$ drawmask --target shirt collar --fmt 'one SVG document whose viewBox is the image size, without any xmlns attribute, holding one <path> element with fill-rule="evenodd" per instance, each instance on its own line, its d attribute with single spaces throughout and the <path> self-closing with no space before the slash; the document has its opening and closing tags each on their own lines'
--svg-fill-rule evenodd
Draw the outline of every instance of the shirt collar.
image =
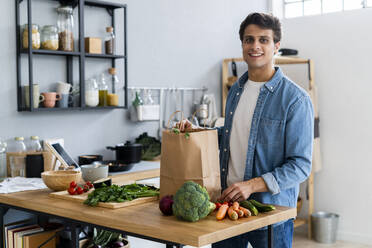
<svg viewBox="0 0 372 248">
<path fill-rule="evenodd" d="M 275 67 L 275 71 L 276 71 L 274 75 L 269 81 L 264 84 L 267 89 L 271 92 L 274 92 L 277 87 L 278 86 L 280 81 L 283 77 L 284 75 L 280 67 Z M 239 83 L 239 87 L 243 88 L 248 79 L 248 71 L 241 76 L 238 83 Z"/>
</svg>

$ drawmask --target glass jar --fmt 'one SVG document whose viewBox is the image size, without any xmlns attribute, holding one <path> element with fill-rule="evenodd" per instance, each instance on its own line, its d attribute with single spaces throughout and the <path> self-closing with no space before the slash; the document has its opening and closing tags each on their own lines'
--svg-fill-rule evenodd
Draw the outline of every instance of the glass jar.
<svg viewBox="0 0 372 248">
<path fill-rule="evenodd" d="M 107 102 L 108 106 L 118 106 L 118 94 L 116 94 L 116 87 L 120 84 L 119 81 L 119 80 L 116 74 L 116 69 L 114 68 L 109 68 L 108 73 L 109 71 L 109 77 L 108 81 L 109 85 L 110 83 L 112 84 L 112 88 L 111 92 L 107 94 Z"/>
<path fill-rule="evenodd" d="M 108 54 L 114 54 L 115 42 L 115 36 L 113 31 L 113 27 L 106 27 L 106 31 L 107 33 L 105 39 L 105 53 Z"/>
<path fill-rule="evenodd" d="M 32 24 L 32 49 L 39 49 L 40 47 L 40 37 L 39 26 L 36 24 Z M 28 47 L 28 24 L 24 24 L 22 27 L 22 47 L 23 49 L 27 49 Z"/>
<path fill-rule="evenodd" d="M 33 152 L 37 152 L 42 151 L 42 148 L 40 143 L 39 138 L 38 136 L 31 136 L 30 139 L 29 148 L 28 150 Z"/>
<path fill-rule="evenodd" d="M 53 50 L 58 50 L 59 45 L 58 42 L 58 34 L 57 27 L 53 25 L 46 25 L 45 27 L 44 25 L 41 31 L 41 47 L 42 49 Z"/>
<path fill-rule="evenodd" d="M 14 140 L 13 146 L 10 152 L 20 153 L 25 152 L 26 152 L 26 146 L 24 142 L 24 138 L 22 137 L 15 137 Z"/>
<path fill-rule="evenodd" d="M 99 102 L 98 106 L 105 107 L 103 106 L 107 106 L 107 102 L 108 86 L 105 79 L 105 74 L 103 73 L 99 75 L 98 80 L 99 98 Z"/>
<path fill-rule="evenodd" d="M 0 139 L 0 180 L 6 178 L 7 176 L 7 171 L 6 154 L 6 150 L 7 146 L 6 142 L 5 142 Z"/>
<path fill-rule="evenodd" d="M 73 8 L 70 6 L 61 6 L 57 8 L 58 17 L 57 22 L 58 32 L 59 46 L 59 50 L 64 51 L 72 51 L 74 50 L 73 29 Z"/>
<path fill-rule="evenodd" d="M 95 79 L 93 78 L 92 78 L 85 81 L 85 102 L 86 106 L 91 107 L 96 107 L 99 103 L 99 93 L 97 84 Z"/>
</svg>

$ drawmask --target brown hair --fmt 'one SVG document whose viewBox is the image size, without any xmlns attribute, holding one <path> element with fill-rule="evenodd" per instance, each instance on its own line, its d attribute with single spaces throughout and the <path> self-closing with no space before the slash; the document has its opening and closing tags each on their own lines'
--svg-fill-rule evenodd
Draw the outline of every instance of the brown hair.
<svg viewBox="0 0 372 248">
<path fill-rule="evenodd" d="M 274 35 L 273 40 L 274 38 L 274 43 L 280 42 L 282 34 L 281 28 L 281 24 L 278 18 L 270 14 L 260 13 L 255 12 L 248 15 L 242 23 L 241 23 L 239 31 L 240 40 L 243 41 L 244 32 L 247 26 L 251 24 L 255 24 L 263 29 L 270 29 L 273 31 Z"/>
</svg>

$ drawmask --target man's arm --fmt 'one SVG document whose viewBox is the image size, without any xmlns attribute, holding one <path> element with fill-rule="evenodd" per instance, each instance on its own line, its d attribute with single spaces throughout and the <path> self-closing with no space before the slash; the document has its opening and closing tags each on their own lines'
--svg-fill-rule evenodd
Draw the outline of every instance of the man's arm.
<svg viewBox="0 0 372 248">
<path fill-rule="evenodd" d="M 285 163 L 281 166 L 276 168 L 271 172 L 261 175 L 271 193 L 276 194 L 283 190 L 294 187 L 304 181 L 311 174 L 312 153 L 313 147 L 314 125 L 314 116 L 312 104 L 310 99 L 308 96 L 304 96 L 297 101 L 290 109 L 287 117 L 285 135 L 286 135 L 285 140 Z"/>
</svg>

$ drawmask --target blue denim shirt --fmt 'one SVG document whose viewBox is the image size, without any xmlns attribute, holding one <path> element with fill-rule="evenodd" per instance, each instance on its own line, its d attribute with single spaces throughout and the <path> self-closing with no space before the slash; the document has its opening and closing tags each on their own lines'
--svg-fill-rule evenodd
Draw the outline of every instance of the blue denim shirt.
<svg viewBox="0 0 372 248">
<path fill-rule="evenodd" d="M 308 94 L 283 74 L 280 68 L 276 67 L 276 72 L 270 81 L 266 82 L 260 90 L 252 120 L 245 165 L 244 181 L 257 177 L 262 177 L 270 192 L 252 194 L 250 198 L 266 203 L 292 207 L 296 207 L 299 190 L 299 184 L 305 180 L 311 173 L 312 152 L 314 131 L 313 126 L 314 120 L 312 103 Z M 227 188 L 227 178 L 229 158 L 230 139 L 233 117 L 248 77 L 248 71 L 231 87 L 227 98 L 224 127 L 218 128 L 219 137 L 221 182 L 222 189 Z"/>
</svg>

